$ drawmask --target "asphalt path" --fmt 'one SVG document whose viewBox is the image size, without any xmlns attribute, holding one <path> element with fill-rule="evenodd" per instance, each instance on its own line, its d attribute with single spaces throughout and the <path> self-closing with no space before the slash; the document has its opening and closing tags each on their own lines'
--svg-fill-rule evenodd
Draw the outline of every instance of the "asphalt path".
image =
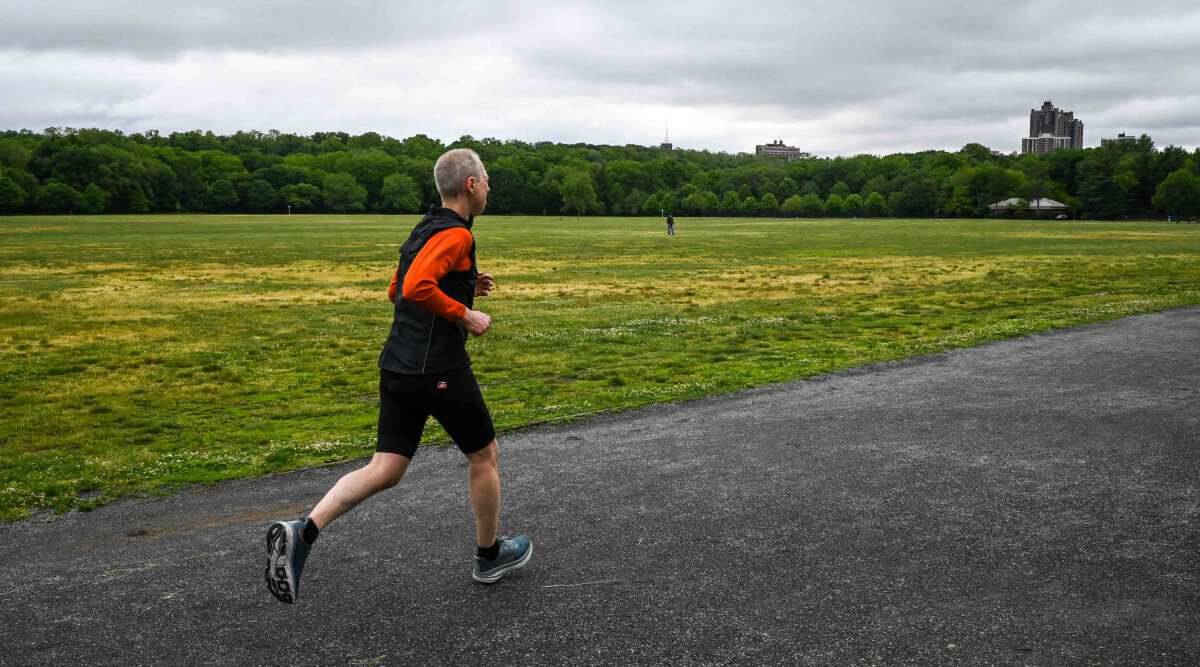
<svg viewBox="0 0 1200 667">
<path fill-rule="evenodd" d="M 662 405 L 574 424 L 529 429 L 501 439 L 505 530 L 531 534 L 536 554 L 528 567 L 490 588 L 471 581 L 472 532 L 464 460 L 454 449 L 422 449 L 401 485 L 373 499 L 324 531 L 307 564 L 298 605 L 277 604 L 263 584 L 265 526 L 271 519 L 299 517 L 337 478 L 361 462 L 188 490 L 170 497 L 121 501 L 93 512 L 39 518 L 0 527 L 0 661 L 4 664 L 900 664 L 1198 664 L 1200 652 L 1200 308 L 1190 308 L 1039 335 L 683 404 Z"/>
</svg>

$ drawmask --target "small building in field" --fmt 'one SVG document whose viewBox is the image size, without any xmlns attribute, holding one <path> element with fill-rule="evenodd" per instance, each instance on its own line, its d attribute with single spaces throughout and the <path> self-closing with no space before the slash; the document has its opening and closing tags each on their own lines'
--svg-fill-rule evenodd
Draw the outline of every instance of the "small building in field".
<svg viewBox="0 0 1200 667">
<path fill-rule="evenodd" d="M 1014 197 L 987 206 L 993 215 L 1024 213 L 1031 213 L 1039 217 L 1046 215 L 1052 215 L 1056 217 L 1061 214 L 1066 214 L 1070 208 L 1065 204 L 1049 198 L 1041 198 L 1026 200 Z"/>
</svg>

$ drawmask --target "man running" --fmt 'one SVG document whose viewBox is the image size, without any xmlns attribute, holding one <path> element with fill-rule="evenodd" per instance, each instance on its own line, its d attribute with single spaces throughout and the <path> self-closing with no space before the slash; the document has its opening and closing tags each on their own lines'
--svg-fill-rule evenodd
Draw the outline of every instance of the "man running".
<svg viewBox="0 0 1200 667">
<path fill-rule="evenodd" d="M 367 466 L 343 476 L 305 519 L 272 523 L 267 532 L 268 562 L 265 575 L 269 590 L 280 601 L 291 604 L 298 598 L 300 577 L 306 558 L 321 529 L 372 495 L 399 483 L 416 451 L 428 416 L 433 415 L 469 460 L 469 497 L 475 516 L 477 549 L 471 577 L 488 585 L 528 563 L 534 550 L 528 536 L 498 537 L 501 497 L 497 458 L 498 448 L 492 421 L 472 369 L 465 345 L 468 334 L 483 336 L 492 325 L 489 315 L 473 309 L 475 296 L 487 296 L 496 284 L 491 275 L 478 272 L 472 231 L 474 217 L 485 210 L 489 190 L 487 172 L 475 151 L 457 148 L 444 153 L 435 163 L 434 178 L 443 206 L 431 208 L 400 249 L 400 261 L 388 293 L 395 303 L 393 325 L 380 357 L 380 404 L 377 451 Z"/>
</svg>

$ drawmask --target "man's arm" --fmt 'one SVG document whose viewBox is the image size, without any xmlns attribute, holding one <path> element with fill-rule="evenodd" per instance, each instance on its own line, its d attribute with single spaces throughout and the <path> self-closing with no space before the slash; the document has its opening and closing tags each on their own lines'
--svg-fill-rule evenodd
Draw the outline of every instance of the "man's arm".
<svg viewBox="0 0 1200 667">
<path fill-rule="evenodd" d="M 393 274 L 387 292 L 388 297 L 391 302 L 395 302 L 398 290 L 399 267 L 398 265 Z"/>
<path fill-rule="evenodd" d="M 478 278 L 475 295 L 485 297 L 489 295 L 495 288 L 496 283 L 494 278 L 490 273 L 478 273 Z M 397 267 L 392 276 L 387 292 L 389 300 L 394 303 L 398 292 L 399 267 Z"/>
<path fill-rule="evenodd" d="M 490 317 L 483 313 L 471 310 L 442 291 L 437 283 L 451 270 L 465 270 L 464 263 L 468 266 L 473 239 L 468 229 L 454 228 L 437 233 L 427 241 L 409 268 L 400 291 L 403 299 L 414 303 L 452 322 L 462 322 L 472 334 L 481 335 L 490 327 Z"/>
</svg>

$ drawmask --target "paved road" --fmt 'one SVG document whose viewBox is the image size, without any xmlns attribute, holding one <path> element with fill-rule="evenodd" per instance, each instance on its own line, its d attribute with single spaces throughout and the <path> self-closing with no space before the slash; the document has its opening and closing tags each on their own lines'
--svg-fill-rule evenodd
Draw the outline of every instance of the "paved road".
<svg viewBox="0 0 1200 667">
<path fill-rule="evenodd" d="M 491 588 L 470 581 L 471 530 L 462 458 L 453 450 L 422 450 L 404 483 L 325 530 L 305 573 L 300 605 L 276 604 L 261 583 L 263 529 L 269 518 L 297 516 L 353 464 L 193 490 L 165 499 L 122 502 L 91 512 L 0 527 L 0 658 L 3 664 L 142 663 L 199 664 L 675 664 L 1026 663 L 1197 664 L 1200 650 L 1200 309 L 1185 309 L 1011 341 L 734 395 L 525 431 L 502 442 L 507 528 L 532 534 L 537 552 L 529 568 Z"/>
</svg>

